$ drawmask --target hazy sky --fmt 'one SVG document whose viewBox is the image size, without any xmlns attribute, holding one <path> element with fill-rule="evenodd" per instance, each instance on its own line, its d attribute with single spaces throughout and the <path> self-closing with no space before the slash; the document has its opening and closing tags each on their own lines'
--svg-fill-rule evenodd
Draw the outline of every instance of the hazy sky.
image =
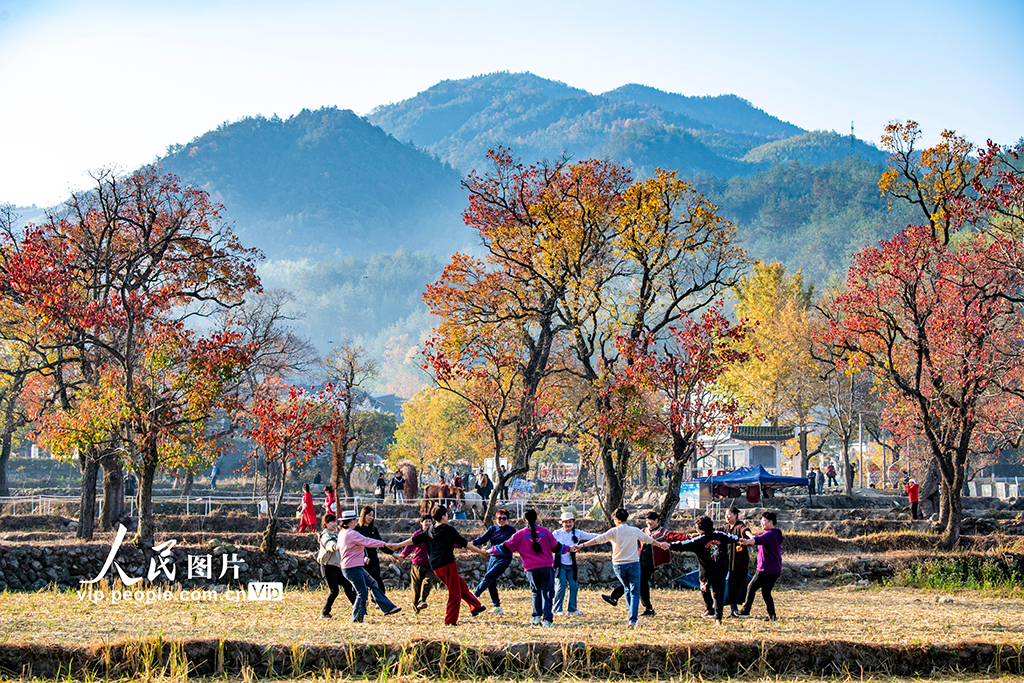
<svg viewBox="0 0 1024 683">
<path fill-rule="evenodd" d="M 854 120 L 857 136 L 876 143 L 889 120 L 913 118 L 921 122 L 929 142 L 949 127 L 976 141 L 1015 142 L 1024 132 L 1024 4 L 1023 0 L 807 2 L 712 1 L 459 2 L 395 1 L 391 2 L 179 0 L 0 0 L 0 201 L 22 205 L 55 203 L 86 182 L 85 171 L 114 164 L 126 170 L 155 159 L 172 143 L 183 143 L 224 122 L 255 114 L 289 116 L 304 108 L 334 105 L 364 114 L 379 104 L 403 100 L 437 82 L 497 71 L 528 71 L 598 93 L 632 81 L 687 95 L 735 93 L 770 113 L 804 128 L 847 131 Z"/>
</svg>

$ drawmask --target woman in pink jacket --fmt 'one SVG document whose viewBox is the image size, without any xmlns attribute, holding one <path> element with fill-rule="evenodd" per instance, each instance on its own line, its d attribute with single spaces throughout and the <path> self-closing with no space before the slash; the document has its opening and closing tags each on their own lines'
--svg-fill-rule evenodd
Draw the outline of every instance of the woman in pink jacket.
<svg viewBox="0 0 1024 683">
<path fill-rule="evenodd" d="M 518 552 L 532 589 L 533 601 L 533 610 L 530 625 L 553 626 L 554 573 L 553 568 L 555 552 L 562 552 L 562 545 L 555 538 L 550 530 L 536 525 L 538 517 L 536 510 L 528 508 L 523 515 L 527 526 L 514 534 L 509 540 L 492 548 L 490 552 L 495 555 L 510 555 L 514 552 Z"/>
<path fill-rule="evenodd" d="M 342 512 L 337 540 L 337 550 L 340 556 L 340 565 L 343 576 L 355 588 L 356 598 L 353 604 L 351 620 L 354 623 L 362 623 L 366 613 L 368 593 L 373 592 L 374 600 L 386 615 L 400 612 L 401 608 L 394 605 L 375 582 L 368 585 L 366 572 L 364 568 L 365 560 L 364 549 L 370 547 L 374 548 L 393 547 L 379 539 L 368 538 L 353 529 L 358 521 L 354 511 L 347 510 Z"/>
</svg>

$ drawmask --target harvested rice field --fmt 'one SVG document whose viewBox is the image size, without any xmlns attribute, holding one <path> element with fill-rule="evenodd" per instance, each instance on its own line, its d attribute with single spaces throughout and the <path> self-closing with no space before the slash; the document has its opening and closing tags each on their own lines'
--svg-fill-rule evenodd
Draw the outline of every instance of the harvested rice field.
<svg viewBox="0 0 1024 683">
<path fill-rule="evenodd" d="M 951 594 L 899 588 L 776 590 L 779 621 L 728 619 L 720 626 L 698 616 L 704 608 L 697 592 L 655 590 L 656 616 L 643 618 L 637 629 L 626 628 L 624 603 L 615 608 L 603 602 L 598 591 L 580 590 L 581 616 L 557 617 L 555 629 L 525 626 L 531 612 L 528 590 L 503 591 L 504 615 L 463 616 L 456 628 L 442 626 L 444 591 L 433 593 L 428 609 L 417 616 L 408 606 L 408 591 L 391 595 L 405 610 L 386 618 L 373 606 L 364 625 L 348 623 L 348 604 L 341 595 L 332 620 L 319 619 L 324 591 L 288 591 L 279 602 L 188 601 L 178 593 L 146 603 L 81 599 L 78 592 L 6 593 L 0 603 L 0 673 L 24 679 L 155 677 L 187 678 L 201 676 L 264 678 L 416 680 L 568 678 L 594 680 L 728 678 L 794 680 L 809 676 L 840 680 L 895 680 L 893 676 L 988 676 L 970 680 L 1004 680 L 1024 672 L 1024 600 L 963 591 Z M 755 603 L 755 615 L 764 613 L 763 603 Z"/>
<path fill-rule="evenodd" d="M 485 614 L 473 619 L 464 608 L 457 628 L 442 625 L 446 593 L 442 590 L 431 593 L 429 608 L 418 615 L 411 609 L 409 591 L 388 592 L 404 612 L 385 618 L 371 603 L 365 624 L 348 623 L 349 606 L 342 593 L 335 604 L 333 619 L 326 621 L 319 618 L 326 591 L 288 590 L 283 601 L 270 602 L 184 601 L 177 593 L 172 600 L 157 599 L 150 604 L 120 601 L 80 599 L 78 591 L 3 594 L 0 604 L 0 642 L 44 642 L 82 645 L 158 635 L 168 638 L 223 638 L 265 643 L 331 644 L 340 643 L 398 643 L 424 638 L 452 640 L 471 647 L 512 642 L 587 642 L 597 645 L 624 645 L 643 643 L 673 645 L 733 639 L 774 640 L 830 639 L 883 644 L 939 644 L 970 640 L 1009 645 L 1024 644 L 1024 599 L 964 591 L 948 594 L 909 588 L 846 588 L 774 591 L 780 621 L 726 619 L 721 626 L 699 617 L 704 608 L 698 592 L 656 589 L 651 596 L 658 615 L 641 619 L 637 629 L 627 629 L 624 601 L 614 608 L 601 600 L 599 591 L 580 589 L 579 605 L 582 615 L 557 617 L 555 629 L 524 626 L 532 613 L 529 590 L 502 590 L 504 615 Z M 752 614 L 763 617 L 765 607 L 758 596 Z"/>
</svg>

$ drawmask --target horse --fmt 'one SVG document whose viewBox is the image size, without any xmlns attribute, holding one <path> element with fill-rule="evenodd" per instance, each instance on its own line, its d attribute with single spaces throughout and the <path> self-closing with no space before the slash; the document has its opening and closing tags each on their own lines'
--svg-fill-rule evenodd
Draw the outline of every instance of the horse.
<svg viewBox="0 0 1024 683">
<path fill-rule="evenodd" d="M 450 513 L 460 509 L 465 499 L 465 493 L 464 489 L 455 487 L 447 484 L 434 484 L 426 487 L 420 509 L 420 513 L 423 515 L 431 514 L 436 507 L 442 505 L 448 507 Z"/>
<path fill-rule="evenodd" d="M 487 502 L 478 494 L 474 492 L 465 492 L 464 509 L 467 513 L 472 513 L 474 519 L 483 519 L 484 512 Z"/>
</svg>

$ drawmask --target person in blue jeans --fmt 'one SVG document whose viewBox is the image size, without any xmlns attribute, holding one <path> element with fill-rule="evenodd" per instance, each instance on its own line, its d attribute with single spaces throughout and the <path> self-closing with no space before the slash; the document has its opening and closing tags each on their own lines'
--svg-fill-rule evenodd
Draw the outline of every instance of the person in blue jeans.
<svg viewBox="0 0 1024 683">
<path fill-rule="evenodd" d="M 639 548 L 640 544 L 653 544 L 663 550 L 669 549 L 669 544 L 656 540 L 636 527 L 626 524 L 629 514 L 625 509 L 620 508 L 612 515 L 615 527 L 571 549 L 574 553 L 581 547 L 597 545 L 607 542 L 612 543 L 612 555 L 613 571 L 623 587 L 628 607 L 628 624 L 635 627 L 639 615 L 640 593 L 640 567 Z"/>
<path fill-rule="evenodd" d="M 478 599 L 487 590 L 493 606 L 491 613 L 496 614 L 503 614 L 496 582 L 512 562 L 513 556 L 509 554 L 492 554 L 484 576 L 473 593 Z M 484 544 L 489 542 L 493 548 L 506 542 L 516 533 L 516 529 L 508 524 L 509 515 L 506 509 L 499 509 L 495 516 L 496 524 L 489 527 L 485 533 L 471 542 L 474 547 L 482 549 Z"/>
<path fill-rule="evenodd" d="M 554 614 L 558 615 L 563 614 L 563 605 L 568 591 L 568 597 L 567 614 L 574 615 L 581 613 L 577 608 L 578 583 L 577 578 L 578 569 L 575 554 L 570 552 L 570 548 L 577 545 L 581 542 L 593 538 L 597 535 L 575 529 L 575 513 L 571 510 L 566 510 L 560 515 L 561 529 L 554 531 L 554 538 L 563 545 L 563 551 L 556 556 L 554 565 L 555 579 Z"/>
</svg>

